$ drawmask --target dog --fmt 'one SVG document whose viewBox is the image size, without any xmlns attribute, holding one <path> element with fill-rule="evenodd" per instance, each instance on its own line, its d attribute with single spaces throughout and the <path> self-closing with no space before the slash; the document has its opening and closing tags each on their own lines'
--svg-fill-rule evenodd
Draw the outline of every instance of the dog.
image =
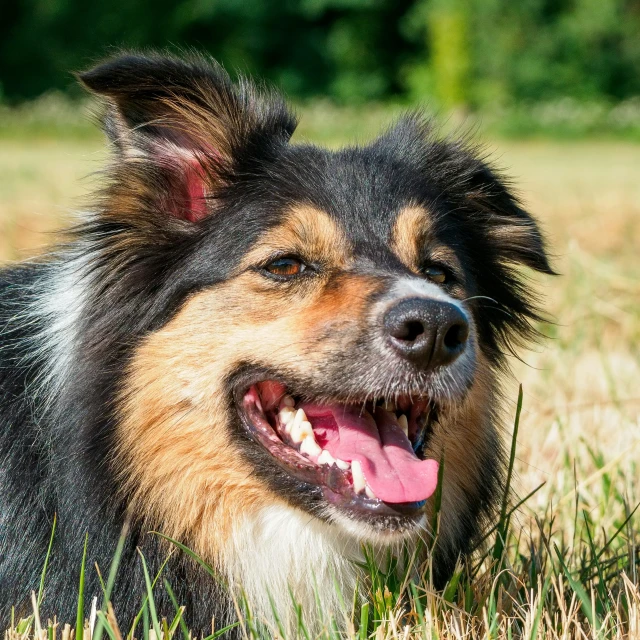
<svg viewBox="0 0 640 640">
<path fill-rule="evenodd" d="M 41 615 L 74 620 L 83 547 L 87 545 L 85 600 L 102 594 L 94 564 L 106 575 L 125 522 L 129 523 L 112 598 L 121 625 L 132 623 L 146 590 L 138 548 L 154 574 L 161 566 L 192 631 L 207 635 L 213 616 L 218 625 L 232 623 L 241 592 L 257 617 L 292 608 L 293 597 L 311 621 L 317 608 L 336 610 L 338 586 L 348 593 L 358 581 L 363 544 L 383 554 L 402 545 L 429 550 L 433 584 L 441 588 L 493 518 L 504 487 L 500 384 L 508 355 L 535 336 L 541 310 L 527 279 L 527 269 L 552 274 L 542 231 L 502 178 L 469 141 L 441 136 L 429 118 L 411 111 L 370 144 L 333 151 L 290 140 L 298 122 L 278 92 L 243 78 L 234 82 L 219 64 L 204 57 L 122 53 L 79 75 L 80 82 L 104 104 L 103 124 L 113 152 L 101 187 L 81 221 L 50 255 L 0 271 L 0 620 L 8 626 L 12 606 L 20 616 L 30 613 L 30 592 L 38 587 L 56 517 Z M 218 579 L 165 538 L 183 543 L 213 569 Z M 156 588 L 159 613 L 175 615 L 166 592 Z"/>
</svg>

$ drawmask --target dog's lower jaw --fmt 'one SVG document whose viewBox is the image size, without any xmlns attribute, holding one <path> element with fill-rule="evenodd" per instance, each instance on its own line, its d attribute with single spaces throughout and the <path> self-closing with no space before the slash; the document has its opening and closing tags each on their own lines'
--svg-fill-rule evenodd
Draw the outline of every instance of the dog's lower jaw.
<svg viewBox="0 0 640 640">
<path fill-rule="evenodd" d="M 329 507 L 324 510 L 326 519 L 333 524 L 333 528 L 339 530 L 341 535 L 345 535 L 357 541 L 361 546 L 365 545 L 374 548 L 393 549 L 400 548 L 404 545 L 411 544 L 414 539 L 418 537 L 426 539 L 431 536 L 427 524 L 428 520 L 427 515 L 424 511 L 411 519 L 407 518 L 381 517 L 376 520 L 364 521 L 349 514 L 340 509 L 333 507 Z"/>
<path fill-rule="evenodd" d="M 354 523 L 343 516 L 327 522 L 283 503 L 263 508 L 248 515 L 234 525 L 232 534 L 223 548 L 221 562 L 230 586 L 236 598 L 245 596 L 254 618 L 275 629 L 274 611 L 282 623 L 291 628 L 290 633 L 295 637 L 295 604 L 300 606 L 305 626 L 316 634 L 334 621 L 341 628 L 351 616 L 351 611 L 345 611 L 341 602 L 352 603 L 356 586 L 365 576 L 357 576 L 361 570 L 357 565 L 363 561 L 363 545 L 370 545 L 383 562 L 389 547 L 399 547 L 406 541 L 410 543 L 418 535 L 393 533 L 374 535 L 374 530 L 367 525 Z"/>
</svg>

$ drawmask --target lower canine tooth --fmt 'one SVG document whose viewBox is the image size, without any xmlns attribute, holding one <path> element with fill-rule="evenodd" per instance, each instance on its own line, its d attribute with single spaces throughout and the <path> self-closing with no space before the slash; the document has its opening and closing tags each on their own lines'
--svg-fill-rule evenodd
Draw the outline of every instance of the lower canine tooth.
<svg viewBox="0 0 640 640">
<path fill-rule="evenodd" d="M 364 474 L 361 465 L 358 461 L 354 460 L 351 464 L 354 492 L 357 494 L 361 493 L 366 488 L 366 482 Z"/>
<path fill-rule="evenodd" d="M 300 452 L 309 456 L 313 458 L 318 458 L 319 463 L 319 457 L 323 451 L 312 436 L 304 438 L 301 444 L 300 448 Z"/>
<path fill-rule="evenodd" d="M 316 462 L 320 465 L 331 465 L 336 464 L 335 458 L 331 455 L 329 451 L 323 449 Z"/>
<path fill-rule="evenodd" d="M 281 402 L 281 406 L 285 407 L 284 406 L 292 408 L 295 406 L 295 402 L 294 398 L 289 395 L 285 395 L 282 399 Z"/>
<path fill-rule="evenodd" d="M 373 499 L 377 499 L 377 497 L 373 491 L 368 484 L 365 487 L 365 492 L 368 498 Z"/>
<path fill-rule="evenodd" d="M 404 434 L 408 436 L 408 422 L 406 414 L 401 414 L 398 419 L 398 423 L 402 430 L 403 430 Z"/>
</svg>

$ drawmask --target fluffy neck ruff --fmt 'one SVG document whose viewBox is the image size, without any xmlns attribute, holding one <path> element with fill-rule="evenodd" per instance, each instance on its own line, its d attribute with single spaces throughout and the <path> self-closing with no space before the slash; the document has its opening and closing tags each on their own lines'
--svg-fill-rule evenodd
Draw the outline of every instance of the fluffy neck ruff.
<svg viewBox="0 0 640 640">
<path fill-rule="evenodd" d="M 344 610 L 345 605 L 350 608 L 358 584 L 362 585 L 365 576 L 357 564 L 363 562 L 362 546 L 357 537 L 338 526 L 323 522 L 299 510 L 282 505 L 262 508 L 237 523 L 223 551 L 222 563 L 235 598 L 244 597 L 254 619 L 275 631 L 274 611 L 285 626 L 295 635 L 295 611 L 298 604 L 306 629 L 318 633 L 330 626 L 333 620 L 343 629 L 352 613 Z M 374 545 L 374 553 L 383 561 L 390 548 Z"/>
</svg>

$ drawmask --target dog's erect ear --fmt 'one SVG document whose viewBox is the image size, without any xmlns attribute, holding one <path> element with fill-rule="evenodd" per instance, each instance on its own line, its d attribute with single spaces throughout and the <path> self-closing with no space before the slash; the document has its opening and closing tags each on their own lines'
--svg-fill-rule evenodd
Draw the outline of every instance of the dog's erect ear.
<svg viewBox="0 0 640 640">
<path fill-rule="evenodd" d="M 137 181 L 137 189 L 144 191 L 144 180 L 151 182 L 158 193 L 155 206 L 179 218 L 196 222 L 210 211 L 209 197 L 215 198 L 216 191 L 242 173 L 251 173 L 255 163 L 266 159 L 289 140 L 297 123 L 278 94 L 260 89 L 245 79 L 234 84 L 220 65 L 200 57 L 193 57 L 183 60 L 165 56 L 132 54 L 118 56 L 78 76 L 81 82 L 94 93 L 106 99 L 108 106 L 104 121 L 105 130 L 114 143 L 124 165 L 120 175 Z"/>
<path fill-rule="evenodd" d="M 537 222 L 521 205 L 517 198 L 508 189 L 508 181 L 500 177 L 484 163 L 478 162 L 471 174 L 465 198 L 482 217 L 489 240 L 497 249 L 496 254 L 501 260 L 526 266 L 537 271 L 551 275 L 555 273 L 549 263 L 544 239 Z"/>
<path fill-rule="evenodd" d="M 483 323 L 493 329 L 485 333 L 485 343 L 499 360 L 505 351 L 516 354 L 516 347 L 540 336 L 535 324 L 548 319 L 540 311 L 538 297 L 527 284 L 526 275 L 518 268 L 522 265 L 546 274 L 555 275 L 548 258 L 544 237 L 535 219 L 523 208 L 518 200 L 508 189 L 509 182 L 483 162 L 471 156 L 471 162 L 465 161 L 467 165 L 463 181 L 464 201 L 463 208 L 477 231 L 473 249 L 483 274 L 478 280 L 478 293 L 494 301 L 495 307 L 484 305 L 482 309 L 480 328 Z"/>
</svg>

